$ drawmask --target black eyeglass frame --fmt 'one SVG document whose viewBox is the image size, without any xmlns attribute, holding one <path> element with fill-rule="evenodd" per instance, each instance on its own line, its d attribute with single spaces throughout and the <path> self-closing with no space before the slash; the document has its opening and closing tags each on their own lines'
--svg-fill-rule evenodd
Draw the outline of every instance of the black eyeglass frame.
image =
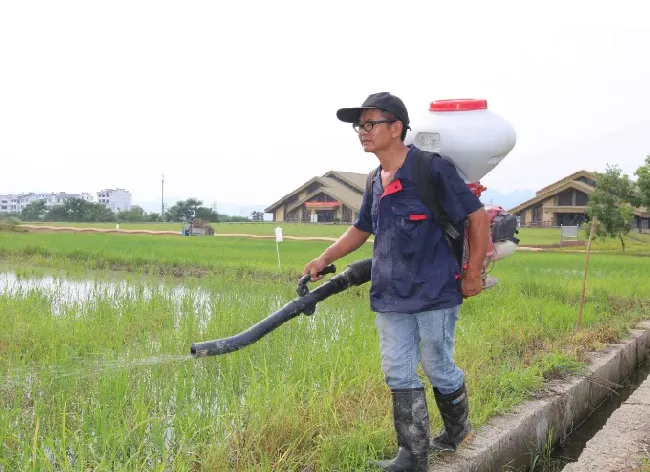
<svg viewBox="0 0 650 472">
<path fill-rule="evenodd" d="M 362 129 L 367 132 L 371 132 L 375 125 L 385 123 L 394 123 L 400 120 L 369 120 L 363 123 L 353 123 L 352 126 L 355 132 L 359 133 L 361 128 Z M 370 129 L 366 129 L 368 124 L 370 125 Z"/>
</svg>

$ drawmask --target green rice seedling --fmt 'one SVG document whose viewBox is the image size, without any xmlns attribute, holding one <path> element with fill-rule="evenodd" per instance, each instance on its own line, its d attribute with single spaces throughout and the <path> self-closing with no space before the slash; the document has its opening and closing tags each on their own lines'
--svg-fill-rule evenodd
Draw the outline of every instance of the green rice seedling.
<svg viewBox="0 0 650 472">
<path fill-rule="evenodd" d="M 40 247 L 47 256 L 36 255 L 30 260 L 50 263 L 48 268 L 5 266 L 0 278 L 0 466 L 7 470 L 364 470 L 369 458 L 394 452 L 389 392 L 383 381 L 374 318 L 368 307 L 368 285 L 354 288 L 319 303 L 315 315 L 294 318 L 254 344 L 228 355 L 197 359 L 188 356 L 191 342 L 225 337 L 244 330 L 297 296 L 294 288 L 303 265 L 328 243 L 281 242 L 282 270 L 278 270 L 274 241 L 234 240 L 216 242 L 213 238 L 163 238 L 101 235 L 23 234 L 2 241 L 11 262 L 24 247 Z M 619 339 L 638 321 L 650 315 L 650 278 L 642 258 L 592 254 L 582 332 L 574 336 L 584 262 L 583 254 L 520 253 L 494 266 L 499 285 L 465 302 L 458 325 L 456 359 L 467 375 L 472 421 L 477 427 L 529 397 L 551 379 L 582 370 L 585 350 Z M 199 267 L 201 277 L 174 274 L 173 270 Z M 341 271 L 346 262 L 367 256 L 369 250 L 336 262 Z M 437 411 L 431 407 L 432 430 L 442 427 Z M 143 275 L 147 267 L 172 277 Z M 133 268 L 130 273 L 106 270 L 112 266 Z M 101 271 L 91 272 L 99 259 L 107 265 Z"/>
</svg>

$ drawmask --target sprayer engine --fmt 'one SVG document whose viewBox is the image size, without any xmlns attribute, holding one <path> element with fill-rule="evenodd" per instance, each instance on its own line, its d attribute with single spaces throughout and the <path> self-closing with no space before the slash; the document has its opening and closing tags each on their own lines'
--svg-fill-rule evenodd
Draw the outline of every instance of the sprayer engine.
<svg viewBox="0 0 650 472">
<path fill-rule="evenodd" d="M 488 214 L 490 225 L 490 231 L 491 237 L 489 243 L 487 252 L 482 267 L 483 288 L 490 288 L 498 283 L 496 278 L 488 274 L 495 262 L 509 257 L 515 253 L 519 240 L 516 236 L 519 232 L 518 228 L 519 226 L 517 216 L 507 213 L 501 206 L 485 205 L 485 208 Z M 463 263 L 465 269 L 468 262 L 470 250 L 469 243 L 469 232 L 466 227 L 464 238 Z"/>
<path fill-rule="evenodd" d="M 496 261 L 504 259 L 512 255 L 516 251 L 519 240 L 516 236 L 519 232 L 518 227 L 518 220 L 516 216 L 508 213 L 501 207 L 496 207 L 489 205 L 486 209 L 490 218 L 492 250 L 489 254 L 492 260 Z"/>
</svg>

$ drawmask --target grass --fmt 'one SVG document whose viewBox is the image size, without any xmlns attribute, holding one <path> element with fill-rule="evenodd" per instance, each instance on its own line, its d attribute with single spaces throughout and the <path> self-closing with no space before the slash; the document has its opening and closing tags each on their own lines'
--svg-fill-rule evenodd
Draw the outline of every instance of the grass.
<svg viewBox="0 0 650 472">
<path fill-rule="evenodd" d="M 278 265 L 276 244 L 274 240 L 252 240 L 237 238 L 188 237 L 135 235 L 52 233 L 0 234 L 0 257 L 15 261 L 29 260 L 33 263 L 57 267 L 76 264 L 92 269 L 119 269 L 152 274 L 175 275 L 215 275 L 227 272 L 243 277 L 252 277 L 263 272 L 268 277 L 294 277 L 310 259 L 318 256 L 331 242 L 317 241 L 298 241 L 286 240 L 279 244 L 280 269 Z M 344 264 L 361 256 L 366 257 L 371 256 L 372 246 L 368 243 L 352 257 L 347 257 L 336 265 Z"/>
<path fill-rule="evenodd" d="M 257 470 L 325 471 L 364 470 L 369 457 L 390 456 L 395 450 L 389 392 L 383 381 L 373 314 L 368 310 L 367 285 L 346 291 L 319 304 L 315 316 L 292 319 L 255 344 L 228 355 L 188 360 L 190 343 L 228 336 L 248 327 L 296 296 L 295 284 L 304 264 L 328 243 L 283 241 L 280 246 L 283 270 L 278 272 L 274 241 L 53 233 L 0 235 L 1 255 L 14 271 L 13 291 L 0 293 L 0 457 L 0 470 Z M 497 287 L 465 302 L 458 325 L 456 361 L 466 371 L 473 423 L 478 427 L 540 389 L 546 380 L 580 370 L 587 351 L 623 337 L 635 322 L 650 315 L 650 276 L 645 258 L 603 254 L 592 254 L 582 332 L 574 336 L 585 255 L 523 252 L 496 264 L 493 273 L 500 281 Z M 198 264 L 202 278 L 184 277 L 182 286 L 170 278 L 142 277 L 151 268 L 174 275 L 174 269 L 188 270 Z M 98 267 L 97 259 L 132 270 L 126 274 L 103 270 L 90 275 L 86 271 Z M 429 402 L 433 431 L 442 426 L 429 389 Z M 354 260 L 369 255 L 370 245 L 347 259 Z M 50 268 L 12 264 L 24 260 Z"/>
<path fill-rule="evenodd" d="M 235 222 L 231 223 L 212 223 L 216 233 L 225 234 L 247 234 L 275 236 L 274 228 L 280 225 L 283 229 L 283 235 L 296 236 L 314 236 L 337 237 L 343 234 L 349 226 L 341 224 L 314 224 L 294 223 L 258 222 L 244 223 Z M 120 229 L 142 229 L 156 231 L 181 231 L 184 223 L 119 223 Z M 36 225 L 82 227 L 86 227 L 110 229 L 115 229 L 116 223 L 62 223 L 58 222 L 44 223 L 35 223 L 29 222 L 24 224 Z"/>
<path fill-rule="evenodd" d="M 274 228 L 278 226 L 282 227 L 284 236 L 313 237 L 338 237 L 344 233 L 348 226 L 343 224 L 317 224 L 270 222 L 252 222 L 250 223 L 221 223 L 213 225 L 217 234 L 244 234 L 274 236 Z M 520 246 L 550 246 L 559 244 L 561 237 L 559 228 L 551 227 L 547 228 L 519 228 Z M 139 229 L 158 231 L 181 231 L 182 223 L 120 223 L 120 229 L 130 230 Z M 632 251 L 646 250 L 650 245 L 650 234 L 643 234 L 632 232 L 623 239 Z M 115 223 L 61 223 L 57 222 L 45 223 L 35 223 L 31 222 L 27 224 L 57 226 L 86 227 L 110 229 L 115 229 Z M 593 247 L 616 251 L 620 246 L 618 239 L 596 240 Z M 579 240 L 586 241 L 584 231 L 580 231 Z"/>
<path fill-rule="evenodd" d="M 645 452 L 645 456 L 641 459 L 641 464 L 637 472 L 650 472 L 650 453 L 646 448 Z"/>
<path fill-rule="evenodd" d="M 216 234 L 245 234 L 274 236 L 274 228 L 278 226 L 282 227 L 285 236 L 317 237 L 338 237 L 346 231 L 348 225 L 340 224 L 315 224 L 272 222 L 252 222 L 250 223 L 227 223 L 213 224 Z M 521 245 L 550 245 L 560 243 L 560 230 L 556 228 L 520 228 Z M 144 229 L 156 231 L 172 230 L 180 232 L 183 223 L 120 223 L 120 229 Z M 30 223 L 26 224 L 39 225 L 100 228 L 109 229 L 115 229 L 115 223 L 61 223 L 57 222 L 47 223 Z"/>
<path fill-rule="evenodd" d="M 0 232 L 26 232 L 26 229 L 19 226 L 20 222 L 14 218 L 7 218 L 0 216 Z"/>
<path fill-rule="evenodd" d="M 252 222 L 250 223 L 226 223 L 212 224 L 217 234 L 245 234 L 274 236 L 274 229 L 278 226 L 282 227 L 285 236 L 319 237 L 338 237 L 346 231 L 349 225 L 341 224 L 316 224 L 273 222 Z M 520 233 L 522 244 L 537 245 L 558 243 L 560 239 L 560 232 L 558 228 L 521 228 Z M 182 223 L 120 223 L 119 227 L 126 230 L 143 229 L 157 231 L 180 231 L 183 225 Z M 24 224 L 37 225 L 79 227 L 87 227 L 109 229 L 115 229 L 115 223 L 72 223 L 50 222 L 40 223 L 30 222 Z"/>
<path fill-rule="evenodd" d="M 59 266 L 76 262 L 92 269 L 117 269 L 164 275 L 205 275 L 222 273 L 225 269 L 237 271 L 246 278 L 259 271 L 277 276 L 281 273 L 285 276 L 296 274 L 293 265 L 303 265 L 311 258 L 316 256 L 332 242 L 325 241 L 298 241 L 286 239 L 280 245 L 280 270 L 277 263 L 276 245 L 274 239 L 248 240 L 237 238 L 183 237 L 164 235 L 103 234 L 43 233 L 20 233 L 0 231 L 0 257 L 15 260 L 29 259 L 32 263 Z M 550 244 L 556 230 L 547 228 L 521 228 L 520 233 L 521 245 Z M 650 255 L 650 234 L 631 233 L 628 237 L 626 252 L 640 255 Z M 284 234 L 302 235 L 319 228 L 337 228 L 344 232 L 345 226 L 303 224 L 286 226 Z M 592 246 L 592 250 L 614 254 L 621 253 L 620 244 L 617 240 L 597 239 Z M 273 229 L 265 224 L 232 224 L 237 228 L 236 232 L 262 233 L 261 228 Z M 584 251 L 585 247 L 567 247 L 552 249 L 560 252 Z M 365 257 L 371 254 L 372 244 L 368 243 L 358 251 Z M 344 264 L 352 260 L 349 256 L 337 264 Z"/>
<path fill-rule="evenodd" d="M 639 255 L 650 256 L 650 234 L 631 232 L 624 237 L 625 245 L 625 253 Z M 623 252 L 619 238 L 598 238 L 592 241 L 592 249 L 599 252 L 616 253 L 622 254 Z M 580 249 L 585 249 L 584 247 Z"/>
<path fill-rule="evenodd" d="M 561 235 L 559 228 L 520 228 L 517 236 L 520 240 L 520 245 L 525 246 L 533 246 L 552 245 L 560 243 Z"/>
</svg>

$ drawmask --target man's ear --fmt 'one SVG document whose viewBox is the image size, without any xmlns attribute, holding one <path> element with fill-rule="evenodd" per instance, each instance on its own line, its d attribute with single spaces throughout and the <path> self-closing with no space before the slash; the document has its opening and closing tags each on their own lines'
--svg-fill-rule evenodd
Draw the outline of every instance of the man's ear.
<svg viewBox="0 0 650 472">
<path fill-rule="evenodd" d="M 396 121 L 393 125 L 392 132 L 393 130 L 393 136 L 396 137 L 401 137 L 401 134 L 403 130 L 404 124 L 400 121 Z"/>
</svg>

